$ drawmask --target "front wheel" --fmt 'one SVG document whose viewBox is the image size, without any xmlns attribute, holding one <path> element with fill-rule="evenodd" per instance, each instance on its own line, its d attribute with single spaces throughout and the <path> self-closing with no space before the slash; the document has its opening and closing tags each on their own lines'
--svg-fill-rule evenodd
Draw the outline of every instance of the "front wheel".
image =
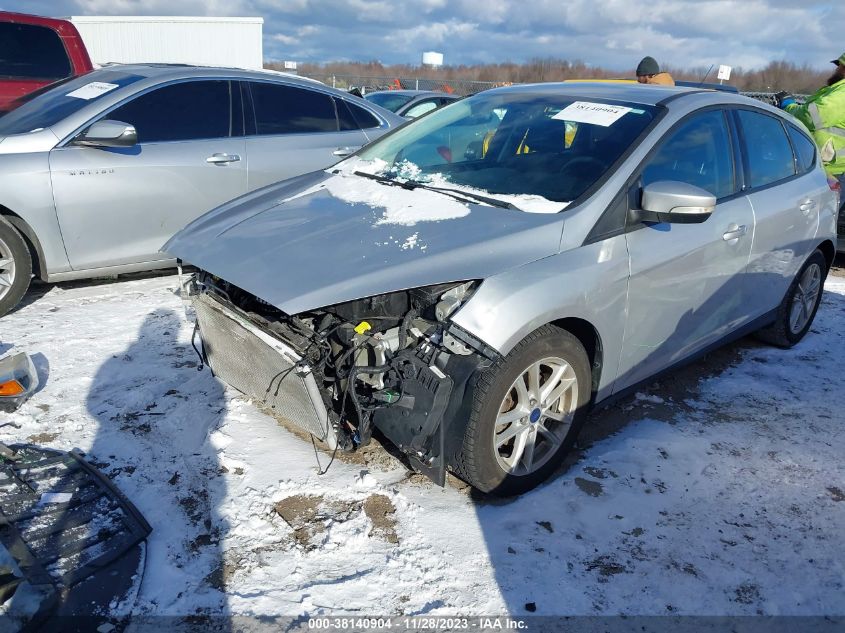
<svg viewBox="0 0 845 633">
<path fill-rule="evenodd" d="M 509 354 L 484 373 L 477 384 L 472 411 L 464 435 L 462 448 L 454 467 L 456 474 L 481 491 L 503 496 L 522 493 L 533 488 L 546 479 L 559 465 L 574 443 L 582 425 L 591 393 L 590 363 L 584 347 L 572 334 L 554 326 L 547 325 L 540 328 L 521 341 Z"/>
<path fill-rule="evenodd" d="M 758 337 L 764 341 L 783 348 L 790 348 L 799 342 L 806 334 L 812 324 L 822 298 L 823 286 L 827 271 L 827 261 L 822 253 L 816 250 L 806 261 L 792 282 L 781 304 L 778 308 L 775 322 L 757 333 Z"/>
<path fill-rule="evenodd" d="M 0 317 L 5 314 L 19 303 L 29 286 L 32 272 L 32 262 L 29 251 L 24 240 L 16 229 L 2 217 L 0 217 Z"/>
</svg>

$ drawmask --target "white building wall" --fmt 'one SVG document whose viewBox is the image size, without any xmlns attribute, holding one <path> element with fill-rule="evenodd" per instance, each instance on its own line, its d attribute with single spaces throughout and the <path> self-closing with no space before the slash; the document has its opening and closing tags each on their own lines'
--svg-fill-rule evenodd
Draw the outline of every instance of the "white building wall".
<svg viewBox="0 0 845 633">
<path fill-rule="evenodd" d="M 73 16 L 69 18 L 80 32 L 93 62 L 101 65 L 109 62 L 124 63 L 183 63 L 197 65 L 261 69 L 263 64 L 262 18 L 142 16 Z"/>
</svg>

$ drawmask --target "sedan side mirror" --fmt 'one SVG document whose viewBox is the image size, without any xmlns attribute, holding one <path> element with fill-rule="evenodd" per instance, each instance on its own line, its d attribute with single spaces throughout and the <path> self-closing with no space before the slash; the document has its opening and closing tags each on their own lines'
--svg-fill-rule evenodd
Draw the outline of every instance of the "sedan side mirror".
<svg viewBox="0 0 845 633">
<path fill-rule="evenodd" d="M 131 125 L 123 122 L 112 120 L 101 120 L 96 122 L 74 139 L 74 144 L 93 147 L 130 147 L 136 145 L 138 141 L 136 129 Z"/>
<path fill-rule="evenodd" d="M 633 211 L 636 220 L 641 222 L 672 223 L 700 223 L 708 220 L 716 205 L 716 197 L 704 189 L 687 183 L 676 181 L 659 181 L 647 185 L 642 192 L 641 209 Z"/>
</svg>

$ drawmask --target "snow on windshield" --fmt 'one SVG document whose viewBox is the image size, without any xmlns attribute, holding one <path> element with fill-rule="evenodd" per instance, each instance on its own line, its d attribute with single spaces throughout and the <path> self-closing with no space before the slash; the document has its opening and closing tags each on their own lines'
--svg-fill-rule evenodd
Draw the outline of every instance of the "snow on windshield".
<svg viewBox="0 0 845 633">
<path fill-rule="evenodd" d="M 396 225 L 413 226 L 418 223 L 448 220 L 467 216 L 470 212 L 469 205 L 437 192 L 421 189 L 410 190 L 395 186 L 388 186 L 377 181 L 354 175 L 354 171 L 376 174 L 379 165 L 374 165 L 370 161 L 366 166 L 357 161 L 352 161 L 337 173 L 316 185 L 286 200 L 307 196 L 324 190 L 337 199 L 354 204 L 361 203 L 382 211 L 382 215 L 375 220 L 375 225 Z"/>
<path fill-rule="evenodd" d="M 530 213 L 557 213 L 566 207 L 568 203 L 550 200 L 540 195 L 524 194 L 492 194 L 486 190 L 452 182 L 447 174 L 437 172 L 424 174 L 418 165 L 407 160 L 403 161 L 391 168 L 385 161 L 379 159 L 371 160 L 365 160 L 355 157 L 338 166 L 341 174 L 352 174 L 356 171 L 373 175 L 386 176 L 401 182 L 413 181 L 434 187 L 448 189 L 457 193 L 465 193 L 490 197 L 500 201 L 510 203 L 522 211 Z"/>
</svg>

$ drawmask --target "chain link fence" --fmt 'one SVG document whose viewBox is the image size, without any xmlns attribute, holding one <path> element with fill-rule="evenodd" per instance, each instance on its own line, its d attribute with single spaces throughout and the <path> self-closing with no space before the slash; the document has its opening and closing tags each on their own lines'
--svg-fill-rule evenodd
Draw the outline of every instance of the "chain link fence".
<svg viewBox="0 0 845 633">
<path fill-rule="evenodd" d="M 438 78 L 411 78 L 374 76 L 316 74 L 308 74 L 309 78 L 315 79 L 335 88 L 348 91 L 357 88 L 363 94 L 374 91 L 406 89 L 439 91 L 462 96 L 467 96 L 488 89 L 502 86 L 511 85 L 511 82 L 493 82 Z M 748 91 L 741 94 L 772 105 L 777 105 L 776 93 Z M 807 95 L 794 95 L 802 103 Z"/>
</svg>

